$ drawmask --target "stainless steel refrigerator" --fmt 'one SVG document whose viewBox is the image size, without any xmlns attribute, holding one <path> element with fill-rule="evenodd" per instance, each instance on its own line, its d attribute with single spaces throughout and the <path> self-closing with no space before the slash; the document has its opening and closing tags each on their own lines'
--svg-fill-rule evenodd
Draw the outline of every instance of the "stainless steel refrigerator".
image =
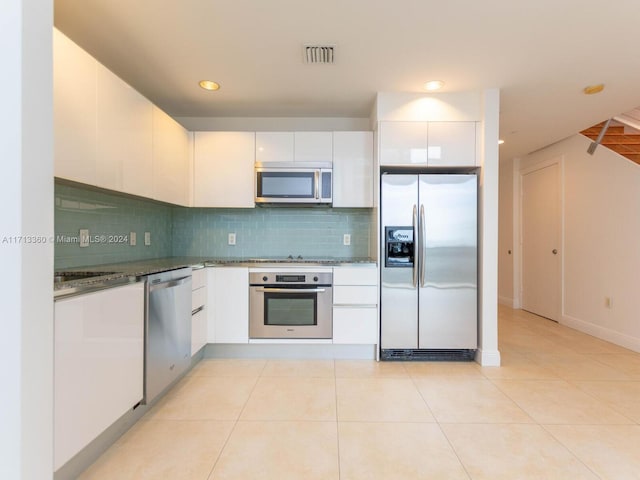
<svg viewBox="0 0 640 480">
<path fill-rule="evenodd" d="M 478 268 L 477 241 L 477 174 L 441 174 L 437 173 L 411 174 L 382 172 L 381 181 L 381 246 L 383 250 L 381 261 L 381 359 L 472 359 L 477 347 L 477 272 Z"/>
</svg>

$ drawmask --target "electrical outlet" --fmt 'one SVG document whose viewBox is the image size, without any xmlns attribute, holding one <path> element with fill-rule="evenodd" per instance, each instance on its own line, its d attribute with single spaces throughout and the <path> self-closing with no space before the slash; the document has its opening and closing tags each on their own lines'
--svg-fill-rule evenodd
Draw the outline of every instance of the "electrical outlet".
<svg viewBox="0 0 640 480">
<path fill-rule="evenodd" d="M 351 245 L 351 235 L 349 234 L 344 234 L 343 237 L 343 245 L 347 246 Z"/>
<path fill-rule="evenodd" d="M 150 232 L 145 232 L 144 237 L 144 242 L 145 246 L 150 246 L 151 244 L 151 236 Z"/>
<path fill-rule="evenodd" d="M 87 229 L 80 229 L 79 232 L 79 246 L 82 247 L 88 247 L 89 245 L 89 230 Z"/>
<path fill-rule="evenodd" d="M 612 307 L 612 298 L 610 297 L 605 297 L 605 306 L 606 308 L 611 309 Z"/>
<path fill-rule="evenodd" d="M 129 238 L 130 240 L 130 246 L 136 246 L 137 241 L 137 237 L 136 232 L 130 232 Z"/>
<path fill-rule="evenodd" d="M 228 233 L 228 245 L 236 245 L 236 233 Z"/>
</svg>

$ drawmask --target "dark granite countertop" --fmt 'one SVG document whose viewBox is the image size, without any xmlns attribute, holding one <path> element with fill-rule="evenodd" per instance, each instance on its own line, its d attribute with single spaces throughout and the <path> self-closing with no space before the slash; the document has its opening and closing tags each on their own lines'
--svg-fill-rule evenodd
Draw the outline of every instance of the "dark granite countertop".
<svg viewBox="0 0 640 480">
<path fill-rule="evenodd" d="M 84 278 L 58 282 L 54 282 L 54 297 L 56 297 L 120 285 L 136 281 L 140 277 L 164 271 L 187 267 L 197 268 L 221 266 L 272 267 L 283 267 L 340 266 L 375 264 L 375 260 L 367 257 L 348 258 L 340 257 L 300 258 L 253 258 L 231 257 L 214 258 L 208 257 L 166 257 L 156 259 L 68 268 L 56 270 L 55 275 L 67 275 L 76 273 Z"/>
</svg>

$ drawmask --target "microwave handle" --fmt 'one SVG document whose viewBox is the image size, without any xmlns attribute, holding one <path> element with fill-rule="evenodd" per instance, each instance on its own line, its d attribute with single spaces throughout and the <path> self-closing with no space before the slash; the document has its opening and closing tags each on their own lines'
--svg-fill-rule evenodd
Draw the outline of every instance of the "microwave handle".
<svg viewBox="0 0 640 480">
<path fill-rule="evenodd" d="M 320 200 L 320 187 L 319 183 L 320 177 L 320 172 L 319 170 L 315 170 L 314 174 L 315 184 L 315 196 L 316 200 Z"/>
</svg>

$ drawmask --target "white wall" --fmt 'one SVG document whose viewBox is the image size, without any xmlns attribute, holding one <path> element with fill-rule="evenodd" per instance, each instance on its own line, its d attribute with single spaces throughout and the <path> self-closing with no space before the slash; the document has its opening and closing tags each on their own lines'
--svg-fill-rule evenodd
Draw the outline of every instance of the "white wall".
<svg viewBox="0 0 640 480">
<path fill-rule="evenodd" d="M 521 159 L 521 168 L 526 168 L 538 162 L 564 155 L 564 216 L 563 274 L 562 287 L 564 291 L 563 300 L 562 323 L 640 352 L 640 296 L 637 291 L 640 274 L 640 166 L 600 146 L 592 156 L 585 153 L 591 141 L 580 135 L 576 135 Z M 612 309 L 605 308 L 605 296 L 612 297 Z"/>
<path fill-rule="evenodd" d="M 52 477 L 53 381 L 53 306 L 52 297 L 53 243 L 48 239 L 53 233 L 52 35 L 53 7 L 51 0 L 3 0 L 0 22 L 0 103 L 2 110 L 0 117 L 0 157 L 2 161 L 2 175 L 0 179 L 0 263 L 3 267 L 0 288 L 2 295 L 2 333 L 0 337 L 0 382 L 2 393 L 0 397 L 0 479 L 44 480 Z M 26 243 L 27 240 L 45 239 L 45 243 Z"/>
<path fill-rule="evenodd" d="M 372 129 L 368 118 L 317 117 L 186 117 L 173 117 L 186 128 L 191 131 L 367 131 Z"/>
<path fill-rule="evenodd" d="M 498 246 L 498 297 L 500 303 L 513 307 L 514 303 L 513 274 L 514 245 L 513 218 L 513 188 L 514 160 L 501 160 L 499 166 L 499 223 Z"/>
</svg>

